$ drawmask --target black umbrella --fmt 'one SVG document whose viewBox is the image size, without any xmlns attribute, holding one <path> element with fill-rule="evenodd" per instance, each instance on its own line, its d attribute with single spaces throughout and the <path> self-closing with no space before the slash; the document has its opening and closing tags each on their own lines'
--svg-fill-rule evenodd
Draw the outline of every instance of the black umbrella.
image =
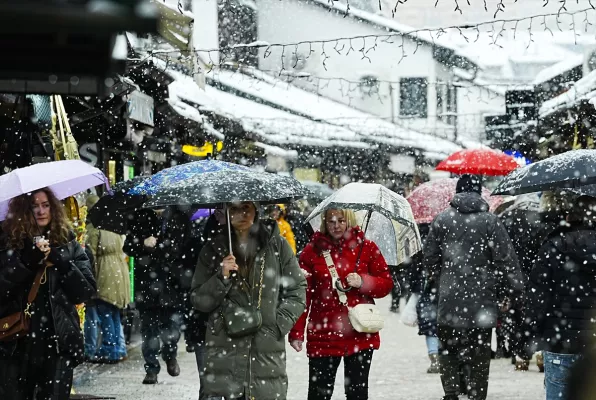
<svg viewBox="0 0 596 400">
<path fill-rule="evenodd" d="M 513 172 L 504 178 L 493 193 L 493 195 L 516 195 L 535 192 L 546 191 L 552 191 L 556 189 L 567 188 L 575 188 L 596 183 L 596 150 L 574 150 L 528 165 Z"/>
<path fill-rule="evenodd" d="M 131 195 L 127 194 L 130 189 L 144 181 L 147 177 L 135 177 L 133 179 L 116 183 L 112 189 L 112 193 L 104 195 L 88 212 L 87 218 L 96 228 L 113 232 L 120 234 L 127 234 L 127 223 L 136 209 L 142 208 L 143 204 L 148 198 L 143 195 Z"/>
<path fill-rule="evenodd" d="M 249 170 L 239 170 L 234 172 L 226 171 L 198 174 L 178 182 L 161 188 L 145 203 L 145 207 L 156 208 L 174 205 L 187 206 L 213 207 L 219 204 L 248 201 L 266 204 L 289 202 L 294 199 L 307 197 L 313 194 L 298 181 L 290 177 L 264 172 Z"/>
<path fill-rule="evenodd" d="M 178 182 L 160 187 L 153 194 L 151 200 L 145 203 L 145 207 L 156 208 L 175 205 L 182 206 L 189 206 L 212 207 L 224 203 L 243 202 L 247 201 L 265 204 L 290 202 L 295 199 L 312 196 L 311 192 L 298 181 L 290 177 L 264 172 L 260 172 L 248 169 L 244 170 L 233 170 L 209 171 L 192 175 Z M 232 247 L 231 238 L 231 229 L 228 228 L 230 251 Z M 229 209 L 226 208 L 229 227 L 230 223 Z"/>
</svg>

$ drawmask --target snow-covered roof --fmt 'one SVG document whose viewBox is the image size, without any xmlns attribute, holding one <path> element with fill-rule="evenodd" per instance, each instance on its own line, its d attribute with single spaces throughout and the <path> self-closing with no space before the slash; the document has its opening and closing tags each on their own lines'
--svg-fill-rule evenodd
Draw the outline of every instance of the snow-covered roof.
<svg viewBox="0 0 596 400">
<path fill-rule="evenodd" d="M 568 58 L 541 71 L 536 77 L 535 81 L 533 82 L 535 85 L 539 85 L 548 81 L 554 78 L 583 64 L 584 58 L 584 54 L 577 54 L 573 56 Z"/>
<path fill-rule="evenodd" d="M 337 128 L 343 128 L 359 135 L 361 139 L 368 142 L 421 150 L 428 156 L 433 153 L 433 158 L 441 159 L 450 154 L 461 149 L 460 146 L 446 139 L 439 138 L 430 134 L 423 133 L 398 125 L 332 100 L 304 90 L 266 74 L 260 73 L 259 79 L 242 73 L 221 70 L 209 75 L 212 80 L 230 88 L 267 103 L 273 104 L 294 114 L 306 116 L 310 119 L 322 122 Z M 436 157 L 437 153 L 442 156 Z"/>
<path fill-rule="evenodd" d="M 434 46 L 441 47 L 452 51 L 457 55 L 467 59 L 469 62 L 473 63 L 475 61 L 460 51 L 460 48 L 449 40 L 429 30 L 419 31 L 415 28 L 388 18 L 381 14 L 375 14 L 355 8 L 351 5 L 348 13 L 346 14 L 347 5 L 335 0 L 308 0 L 314 3 L 342 13 L 347 17 L 351 17 L 377 26 L 391 32 L 401 33 Z"/>
<path fill-rule="evenodd" d="M 540 118 L 546 117 L 562 109 L 572 107 L 579 102 L 583 100 L 588 100 L 591 104 L 596 95 L 596 71 L 593 71 L 576 82 L 568 91 L 554 98 L 543 103 L 539 111 Z"/>
</svg>

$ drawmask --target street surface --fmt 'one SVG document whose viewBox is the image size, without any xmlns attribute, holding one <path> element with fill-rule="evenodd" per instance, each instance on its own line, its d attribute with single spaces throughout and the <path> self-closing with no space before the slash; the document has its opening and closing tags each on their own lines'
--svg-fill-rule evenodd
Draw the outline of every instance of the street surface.
<svg viewBox="0 0 596 400">
<path fill-rule="evenodd" d="M 425 374 L 428 363 L 424 338 L 417 335 L 417 329 L 405 326 L 399 320 L 399 315 L 387 312 L 386 328 L 382 331 L 382 347 L 374 355 L 370 381 L 370 400 L 392 399 L 423 400 L 439 400 L 443 394 L 439 376 Z M 129 360 L 117 365 L 83 365 L 75 370 L 75 386 L 77 393 L 112 396 L 119 400 L 198 400 L 198 375 L 194 354 L 184 352 L 184 345 L 181 341 L 179 360 L 182 372 L 180 377 L 173 378 L 168 375 L 163 362 L 158 385 L 151 386 L 141 385 L 144 375 L 143 363 L 139 345 L 129 352 Z M 491 367 L 488 400 L 544 400 L 543 377 L 533 363 L 529 372 L 514 372 L 509 360 L 493 360 Z M 288 400 L 306 400 L 308 383 L 308 361 L 304 353 L 298 354 L 288 346 L 288 369 L 289 381 Z M 340 367 L 333 400 L 345 399 L 343 391 L 343 366 Z M 377 302 L 383 310 L 389 310 L 389 298 Z"/>
</svg>

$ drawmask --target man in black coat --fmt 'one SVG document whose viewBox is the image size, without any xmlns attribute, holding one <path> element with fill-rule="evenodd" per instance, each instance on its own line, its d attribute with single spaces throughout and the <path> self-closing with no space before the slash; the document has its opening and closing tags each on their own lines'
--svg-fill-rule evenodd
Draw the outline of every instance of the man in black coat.
<svg viewBox="0 0 596 400">
<path fill-rule="evenodd" d="M 469 372 L 468 393 L 470 399 L 486 400 L 491 352 L 490 345 L 492 328 L 496 327 L 499 303 L 504 303 L 506 298 L 515 299 L 523 293 L 523 277 L 511 241 L 496 215 L 488 212 L 489 206 L 482 198 L 480 179 L 465 174 L 458 182 L 455 195 L 450 208 L 437 216 L 431 225 L 430 232 L 424 246 L 425 264 L 429 271 L 431 283 L 438 287 L 439 302 L 438 307 L 438 334 L 441 345 L 440 361 L 441 377 L 445 395 L 444 400 L 457 400 L 459 393 L 459 369 L 460 359 L 464 361 Z"/>
<path fill-rule="evenodd" d="M 595 331 L 594 313 L 596 305 L 596 199 L 586 196 L 578 199 L 574 209 L 567 218 L 569 224 L 554 231 L 544 243 L 539 251 L 535 265 L 531 273 L 527 293 L 525 321 L 527 323 L 523 330 L 530 333 L 533 338 L 528 349 L 530 353 L 537 349 L 544 349 L 546 399 L 567 399 L 569 387 L 566 381 L 568 372 L 587 350 Z"/>
</svg>

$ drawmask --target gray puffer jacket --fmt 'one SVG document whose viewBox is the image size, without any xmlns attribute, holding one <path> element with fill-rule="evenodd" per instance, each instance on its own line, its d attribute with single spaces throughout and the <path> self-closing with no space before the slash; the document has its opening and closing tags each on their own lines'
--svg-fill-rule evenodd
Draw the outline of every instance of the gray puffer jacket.
<svg viewBox="0 0 596 400">
<path fill-rule="evenodd" d="M 524 279 L 509 236 L 496 215 L 488 212 L 488 204 L 476 193 L 459 193 L 454 196 L 450 208 L 437 216 L 431 225 L 430 232 L 424 247 L 425 264 L 434 280 L 438 280 L 439 286 L 438 325 L 456 328 L 492 328 L 496 326 L 498 310 L 498 302 L 506 298 L 517 298 L 523 294 Z"/>
<path fill-rule="evenodd" d="M 263 400 L 285 400 L 287 395 L 286 355 L 284 338 L 304 311 L 306 304 L 306 280 L 294 254 L 287 241 L 281 237 L 276 223 L 258 222 L 260 248 L 249 274 L 250 297 L 256 302 L 259 296 L 261 258 L 265 257 L 261 309 L 263 325 L 256 334 L 239 338 L 231 338 L 227 335 L 220 309 L 231 304 L 247 307 L 251 300 L 239 279 L 222 279 L 221 266 L 223 258 L 229 254 L 226 234 L 222 233 L 202 249 L 192 283 L 192 303 L 197 310 L 209 314 L 206 341 L 204 390 L 207 397 L 212 396 L 228 399 L 245 398 Z"/>
</svg>

